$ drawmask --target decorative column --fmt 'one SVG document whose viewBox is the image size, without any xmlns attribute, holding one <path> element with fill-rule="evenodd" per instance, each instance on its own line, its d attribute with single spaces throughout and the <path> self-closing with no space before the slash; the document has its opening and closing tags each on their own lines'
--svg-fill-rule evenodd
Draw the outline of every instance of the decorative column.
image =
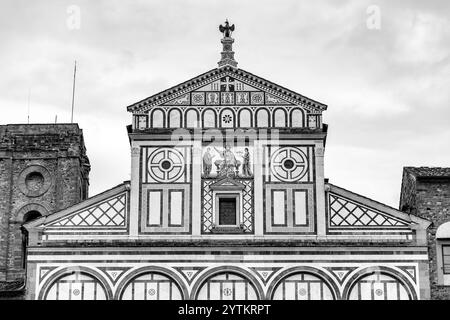
<svg viewBox="0 0 450 320">
<path fill-rule="evenodd" d="M 140 217 L 139 206 L 139 190 L 140 178 L 139 174 L 140 166 L 140 147 L 134 140 L 131 147 L 131 175 L 130 198 L 130 235 L 131 238 L 137 238 L 139 233 L 138 226 L 139 221 Z"/>
</svg>

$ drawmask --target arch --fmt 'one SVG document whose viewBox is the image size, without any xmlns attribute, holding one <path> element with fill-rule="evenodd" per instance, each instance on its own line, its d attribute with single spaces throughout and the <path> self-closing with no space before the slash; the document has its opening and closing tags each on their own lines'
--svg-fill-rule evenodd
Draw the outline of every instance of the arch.
<svg viewBox="0 0 450 320">
<path fill-rule="evenodd" d="M 290 126 L 293 127 L 304 127 L 305 125 L 305 118 L 304 111 L 300 108 L 293 108 L 290 112 Z"/>
<path fill-rule="evenodd" d="M 32 208 L 32 204 L 27 206 L 32 210 L 26 212 L 23 216 L 22 221 L 22 225 L 20 229 L 21 230 L 22 246 L 21 256 L 22 266 L 25 270 L 26 267 L 27 259 L 27 249 L 29 242 L 29 236 L 28 231 L 22 226 L 25 224 L 41 217 L 42 217 L 42 214 L 37 210 Z"/>
<path fill-rule="evenodd" d="M 173 108 L 169 111 L 168 116 L 168 127 L 171 128 L 181 128 L 182 126 L 182 114 L 180 110 L 176 108 Z"/>
<path fill-rule="evenodd" d="M 49 214 L 49 210 L 47 208 L 40 204 L 35 203 L 31 203 L 26 205 L 25 205 L 18 210 L 16 214 L 16 221 L 22 223 L 27 223 L 23 220 L 25 220 L 25 215 L 30 212 L 34 212 L 33 211 L 37 212 L 42 216 L 46 216 Z"/>
<path fill-rule="evenodd" d="M 241 268 L 233 266 L 220 266 L 208 270 L 199 277 L 195 283 L 192 288 L 191 295 L 191 300 L 196 300 L 200 291 L 205 283 L 212 278 L 219 275 L 228 273 L 237 275 L 246 280 L 252 286 L 255 291 L 256 299 L 261 300 L 264 298 L 264 293 L 262 287 L 254 275 L 247 271 Z"/>
<path fill-rule="evenodd" d="M 238 127 L 252 127 L 253 125 L 253 117 L 252 112 L 251 110 L 247 108 L 242 108 L 244 109 L 239 110 L 238 115 Z"/>
<path fill-rule="evenodd" d="M 285 109 L 283 108 L 278 108 L 273 111 L 272 122 L 272 126 L 275 127 L 286 127 L 288 126 L 287 119 L 287 113 Z"/>
<path fill-rule="evenodd" d="M 124 293 L 128 285 L 138 278 L 145 275 L 150 274 L 158 274 L 163 276 L 173 281 L 179 290 L 181 295 L 181 299 L 188 299 L 189 295 L 186 287 L 180 277 L 174 272 L 172 270 L 156 266 L 147 266 L 135 270 L 131 272 L 124 278 L 122 280 L 117 287 L 115 295 L 115 300 L 121 300 Z"/>
<path fill-rule="evenodd" d="M 196 109 L 190 108 L 192 109 L 186 109 L 184 118 L 185 120 L 185 127 L 188 128 L 198 128 L 200 123 L 200 117 L 199 113 Z"/>
<path fill-rule="evenodd" d="M 166 126 L 165 121 L 165 113 L 163 109 L 157 108 L 156 107 L 150 114 L 150 127 L 153 128 L 163 128 Z"/>
<path fill-rule="evenodd" d="M 394 269 L 388 267 L 380 266 L 370 267 L 362 269 L 357 272 L 348 280 L 343 292 L 342 297 L 346 300 L 350 300 L 352 291 L 355 285 L 361 280 L 369 276 L 375 275 L 377 274 L 382 275 L 386 275 L 392 278 L 402 284 L 408 296 L 409 300 L 417 300 L 418 298 L 414 287 L 406 277 L 399 272 Z"/>
<path fill-rule="evenodd" d="M 42 214 L 38 211 L 30 211 L 26 213 L 23 218 L 23 224 L 24 224 L 31 221 L 36 219 L 42 217 Z"/>
<path fill-rule="evenodd" d="M 264 108 L 261 108 L 257 110 L 255 114 L 255 126 L 258 127 L 270 127 L 270 114 L 268 110 Z"/>
<path fill-rule="evenodd" d="M 436 235 L 436 239 L 450 239 L 450 222 L 447 222 L 442 224 L 437 228 Z"/>
<path fill-rule="evenodd" d="M 232 128 L 236 126 L 236 119 L 235 112 L 230 108 L 225 108 L 220 111 L 219 116 L 220 127 L 224 128 Z M 223 119 L 228 116 L 232 117 L 230 118 L 232 119 Z"/>
<path fill-rule="evenodd" d="M 329 290 L 334 300 L 340 299 L 340 292 L 338 287 L 331 277 L 323 271 L 312 267 L 304 266 L 297 266 L 285 270 L 279 273 L 271 282 L 268 288 L 267 295 L 267 299 L 272 299 L 278 287 L 283 281 L 292 276 L 299 274 L 306 274 L 311 275 L 323 281 Z"/>
<path fill-rule="evenodd" d="M 81 266 L 77 267 L 70 267 L 62 269 L 56 272 L 45 282 L 40 291 L 38 295 L 38 300 L 46 300 L 48 294 L 52 288 L 54 284 L 68 276 L 75 275 L 73 274 L 85 275 L 92 278 L 97 281 L 104 292 L 106 300 L 111 300 L 113 296 L 111 289 L 108 284 L 106 280 L 100 273 L 95 270 L 86 267 Z M 83 293 L 83 283 L 81 292 Z"/>
<path fill-rule="evenodd" d="M 202 113 L 202 126 L 205 128 L 216 128 L 217 126 L 217 115 L 214 109 L 208 108 L 206 109 L 204 109 Z"/>
</svg>

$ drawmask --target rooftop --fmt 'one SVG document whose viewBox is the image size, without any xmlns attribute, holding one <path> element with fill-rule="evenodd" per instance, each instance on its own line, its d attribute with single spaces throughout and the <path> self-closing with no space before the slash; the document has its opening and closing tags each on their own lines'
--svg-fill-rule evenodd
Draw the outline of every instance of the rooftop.
<svg viewBox="0 0 450 320">
<path fill-rule="evenodd" d="M 404 171 L 409 173 L 413 175 L 417 178 L 450 178 L 450 167 L 404 167 Z"/>
</svg>

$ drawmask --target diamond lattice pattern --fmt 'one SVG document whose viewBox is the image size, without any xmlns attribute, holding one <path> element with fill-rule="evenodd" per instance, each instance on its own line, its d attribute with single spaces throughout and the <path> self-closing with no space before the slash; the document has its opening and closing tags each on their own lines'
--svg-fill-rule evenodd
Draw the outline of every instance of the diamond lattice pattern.
<svg viewBox="0 0 450 320">
<path fill-rule="evenodd" d="M 245 180 L 238 181 L 246 186 L 243 192 L 243 224 L 245 232 L 252 232 L 253 228 L 253 181 Z M 203 223 L 203 232 L 211 232 L 213 221 L 213 192 L 210 188 L 210 185 L 214 183 L 214 181 L 205 180 L 203 183 L 203 213 L 202 217 Z"/>
<path fill-rule="evenodd" d="M 330 194 L 329 212 L 330 212 L 330 226 L 347 227 L 357 226 L 368 227 L 389 227 L 408 226 L 405 222 L 375 211 L 367 207 L 354 203 L 347 199 Z"/>
<path fill-rule="evenodd" d="M 126 197 L 125 193 L 114 197 L 69 217 L 61 220 L 55 223 L 54 226 L 66 227 L 83 226 L 108 227 L 121 226 L 125 226 Z"/>
<path fill-rule="evenodd" d="M 210 190 L 210 185 L 214 182 L 205 180 L 203 183 L 203 231 L 206 232 L 210 232 L 212 227 L 213 222 L 213 218 L 212 203 L 213 193 L 211 189 Z"/>
</svg>

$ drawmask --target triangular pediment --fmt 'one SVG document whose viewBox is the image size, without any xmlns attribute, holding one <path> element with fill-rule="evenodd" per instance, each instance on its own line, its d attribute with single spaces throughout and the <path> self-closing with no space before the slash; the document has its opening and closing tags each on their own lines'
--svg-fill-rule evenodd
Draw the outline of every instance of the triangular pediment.
<svg viewBox="0 0 450 320">
<path fill-rule="evenodd" d="M 221 179 L 210 185 L 210 189 L 213 190 L 241 190 L 245 189 L 245 185 L 231 178 L 226 177 L 228 178 Z"/>
<path fill-rule="evenodd" d="M 196 106 L 200 107 L 213 106 L 244 106 L 273 105 L 298 105 L 313 113 L 320 113 L 327 108 L 327 106 L 281 86 L 241 69 L 226 66 L 219 68 L 213 69 L 196 77 L 131 105 L 127 107 L 127 110 L 134 113 L 144 113 L 156 106 Z"/>
</svg>

